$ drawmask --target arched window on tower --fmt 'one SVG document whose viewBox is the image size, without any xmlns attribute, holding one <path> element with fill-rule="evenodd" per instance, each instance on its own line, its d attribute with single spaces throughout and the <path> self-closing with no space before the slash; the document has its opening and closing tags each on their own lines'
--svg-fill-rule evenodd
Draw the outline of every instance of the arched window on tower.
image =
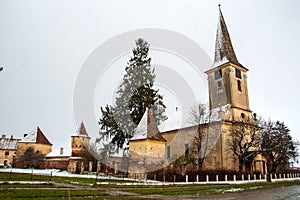
<svg viewBox="0 0 300 200">
<path fill-rule="evenodd" d="M 222 81 L 218 81 L 217 84 L 217 92 L 219 93 L 223 91 L 222 85 Z"/>
<path fill-rule="evenodd" d="M 242 92 L 241 81 L 239 80 L 237 80 L 237 83 L 238 91 Z"/>
<path fill-rule="evenodd" d="M 167 159 L 170 159 L 171 155 L 171 150 L 170 146 L 167 146 Z"/>
</svg>

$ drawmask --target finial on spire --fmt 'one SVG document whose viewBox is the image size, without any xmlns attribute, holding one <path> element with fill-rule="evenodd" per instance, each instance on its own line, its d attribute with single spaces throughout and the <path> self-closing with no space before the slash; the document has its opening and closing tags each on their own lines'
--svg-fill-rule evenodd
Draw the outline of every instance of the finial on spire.
<svg viewBox="0 0 300 200">
<path fill-rule="evenodd" d="M 220 15 L 222 15 L 221 8 L 221 4 L 218 4 Z"/>
</svg>

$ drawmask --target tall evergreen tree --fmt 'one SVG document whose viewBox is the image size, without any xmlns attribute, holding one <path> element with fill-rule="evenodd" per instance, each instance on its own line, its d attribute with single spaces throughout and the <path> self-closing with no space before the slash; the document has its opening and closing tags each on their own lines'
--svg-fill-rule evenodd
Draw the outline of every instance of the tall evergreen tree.
<svg viewBox="0 0 300 200">
<path fill-rule="evenodd" d="M 102 116 L 99 121 L 100 128 L 103 135 L 111 138 L 113 144 L 115 144 L 117 148 L 122 148 L 134 134 L 134 130 L 140 121 L 147 107 L 152 109 L 153 116 L 158 124 L 167 119 L 164 113 L 166 107 L 163 102 L 163 97 L 158 92 L 158 90 L 153 89 L 155 78 L 154 68 L 151 67 L 151 58 L 148 57 L 149 49 L 149 43 L 140 38 L 136 40 L 136 46 L 132 51 L 133 55 L 128 62 L 125 70 L 125 74 L 122 82 L 118 88 L 116 100 L 114 106 L 107 105 L 105 108 L 101 107 Z"/>
</svg>

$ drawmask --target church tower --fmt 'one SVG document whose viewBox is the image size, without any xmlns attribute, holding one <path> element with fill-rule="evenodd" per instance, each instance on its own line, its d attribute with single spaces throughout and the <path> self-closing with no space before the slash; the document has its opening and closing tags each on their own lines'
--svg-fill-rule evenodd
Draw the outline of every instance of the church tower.
<svg viewBox="0 0 300 200">
<path fill-rule="evenodd" d="M 249 105 L 248 91 L 247 82 L 247 74 L 248 69 L 241 65 L 236 57 L 226 25 L 220 7 L 219 9 L 219 19 L 218 23 L 216 39 L 215 48 L 215 55 L 214 62 L 212 68 L 205 72 L 208 76 L 209 92 L 209 104 L 211 110 L 223 106 L 228 105 L 228 108 L 231 113 L 231 120 L 235 120 L 251 115 L 251 111 Z"/>
</svg>

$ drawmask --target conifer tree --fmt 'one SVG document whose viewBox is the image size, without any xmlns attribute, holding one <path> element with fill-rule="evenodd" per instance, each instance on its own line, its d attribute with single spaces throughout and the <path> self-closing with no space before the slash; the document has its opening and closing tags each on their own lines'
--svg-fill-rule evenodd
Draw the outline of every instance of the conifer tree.
<svg viewBox="0 0 300 200">
<path fill-rule="evenodd" d="M 290 131 L 286 125 L 282 122 L 275 122 L 269 121 L 262 123 L 262 151 L 263 155 L 267 160 L 267 168 L 270 173 L 274 173 L 278 171 L 283 171 L 289 168 L 289 160 L 294 159 L 298 156 L 297 147 L 298 143 L 293 141 L 291 136 Z"/>
<path fill-rule="evenodd" d="M 134 130 L 140 121 L 147 107 L 151 108 L 152 112 L 157 124 L 159 124 L 168 118 L 164 115 L 166 107 L 163 102 L 163 97 L 158 92 L 158 90 L 153 89 L 155 78 L 154 68 L 151 67 L 151 58 L 148 57 L 149 49 L 149 43 L 140 38 L 136 40 L 136 46 L 132 51 L 132 56 L 128 62 L 124 72 L 126 72 L 120 85 L 116 93 L 117 95 L 115 105 L 111 106 L 107 105 L 105 108 L 101 107 L 102 116 L 99 121 L 100 128 L 103 135 L 111 138 L 111 142 L 118 148 L 122 148 L 134 134 Z"/>
</svg>

